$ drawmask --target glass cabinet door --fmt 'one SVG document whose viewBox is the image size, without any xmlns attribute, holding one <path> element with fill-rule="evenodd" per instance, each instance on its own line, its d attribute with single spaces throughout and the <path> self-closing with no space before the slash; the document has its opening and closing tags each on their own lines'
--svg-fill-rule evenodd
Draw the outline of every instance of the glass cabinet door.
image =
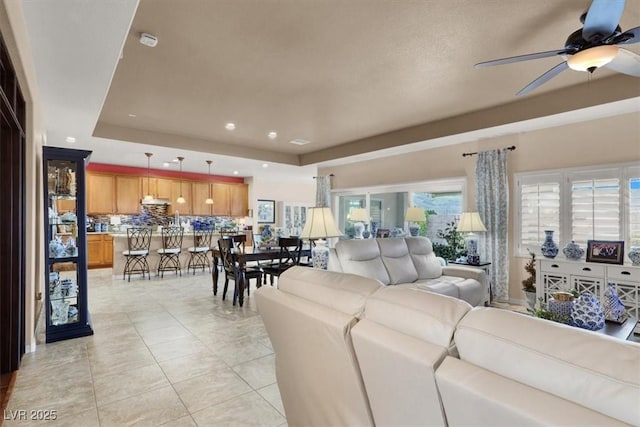
<svg viewBox="0 0 640 427">
<path fill-rule="evenodd" d="M 93 333 L 90 323 L 87 305 L 86 218 L 85 199 L 85 164 L 91 152 L 79 150 L 71 150 L 52 147 L 43 147 L 46 195 L 45 218 L 47 241 L 45 249 L 47 270 L 46 275 L 46 337 L 48 342 L 88 335 Z"/>
</svg>

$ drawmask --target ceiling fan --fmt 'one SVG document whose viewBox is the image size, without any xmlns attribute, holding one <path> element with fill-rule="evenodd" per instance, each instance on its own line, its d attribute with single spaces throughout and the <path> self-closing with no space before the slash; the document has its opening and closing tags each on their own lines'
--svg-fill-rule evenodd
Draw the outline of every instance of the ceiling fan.
<svg viewBox="0 0 640 427">
<path fill-rule="evenodd" d="M 593 0 L 588 10 L 580 18 L 583 28 L 572 33 L 567 39 L 563 49 L 535 53 L 487 61 L 476 64 L 475 68 L 506 64 L 543 58 L 559 55 L 567 59 L 552 68 L 530 83 L 515 95 L 519 96 L 526 95 L 568 68 L 579 71 L 587 71 L 592 73 L 598 68 L 603 66 L 618 72 L 633 76 L 640 77 L 640 55 L 617 46 L 640 42 L 640 26 L 623 32 L 618 24 L 625 8 L 625 0 Z"/>
</svg>

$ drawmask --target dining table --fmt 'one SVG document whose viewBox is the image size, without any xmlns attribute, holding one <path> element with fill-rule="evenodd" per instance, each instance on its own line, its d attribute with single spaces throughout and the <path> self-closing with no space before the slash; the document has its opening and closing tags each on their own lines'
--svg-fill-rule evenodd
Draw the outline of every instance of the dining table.
<svg viewBox="0 0 640 427">
<path fill-rule="evenodd" d="M 244 297 L 244 291 L 247 285 L 247 281 L 244 272 L 248 262 L 261 261 L 270 261 L 279 260 L 280 256 L 280 251 L 278 246 L 274 245 L 266 245 L 264 246 L 249 247 L 244 250 L 236 249 L 233 253 L 237 267 L 237 275 L 236 273 L 238 292 L 238 302 L 240 307 L 243 307 Z M 219 271 L 218 266 L 220 265 L 221 255 L 218 247 L 212 248 L 213 264 L 212 274 L 213 288 L 213 294 L 217 296 Z M 311 257 L 311 249 L 303 247 L 300 257 Z M 257 287 L 261 287 L 260 282 Z"/>
</svg>

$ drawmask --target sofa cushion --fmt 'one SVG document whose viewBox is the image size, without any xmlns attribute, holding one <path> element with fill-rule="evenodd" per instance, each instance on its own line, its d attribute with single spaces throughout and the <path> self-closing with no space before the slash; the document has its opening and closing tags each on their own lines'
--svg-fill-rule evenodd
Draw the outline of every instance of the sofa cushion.
<svg viewBox="0 0 640 427">
<path fill-rule="evenodd" d="M 412 260 L 419 279 L 434 279 L 440 277 L 442 274 L 442 267 L 433 250 L 432 243 L 428 238 L 422 237 L 408 237 L 404 239 L 408 248 Z"/>
<path fill-rule="evenodd" d="M 381 238 L 376 240 L 379 246 L 382 259 L 390 278 L 390 284 L 408 283 L 413 282 L 418 279 L 418 275 L 411 258 L 405 239 L 395 238 Z"/>
<path fill-rule="evenodd" d="M 335 248 L 343 272 L 358 275 L 375 279 L 386 285 L 390 284 L 390 279 L 381 257 L 379 247 L 375 239 L 355 239 L 353 240 L 341 240 L 336 243 Z"/>
<path fill-rule="evenodd" d="M 583 406 L 632 425 L 640 425 L 640 412 L 637 405 L 640 400 L 640 345 L 530 316 L 499 309 L 475 308 L 462 319 L 455 333 L 455 341 L 461 359 L 502 376 Z"/>
</svg>

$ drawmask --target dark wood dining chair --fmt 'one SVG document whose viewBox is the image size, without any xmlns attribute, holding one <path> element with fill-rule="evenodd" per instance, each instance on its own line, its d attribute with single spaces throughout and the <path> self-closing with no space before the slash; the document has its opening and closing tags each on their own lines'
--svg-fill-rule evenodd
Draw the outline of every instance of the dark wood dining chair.
<svg viewBox="0 0 640 427">
<path fill-rule="evenodd" d="M 274 282 L 274 277 L 278 277 L 286 270 L 295 265 L 299 265 L 302 248 L 302 240 L 298 237 L 279 237 L 278 244 L 279 255 L 275 263 L 268 266 L 263 267 L 263 271 L 265 275 L 269 275 L 271 285 L 273 286 Z"/>
<path fill-rule="evenodd" d="M 239 295 L 239 280 L 245 280 L 248 297 L 250 294 L 250 279 L 256 279 L 256 287 L 260 288 L 263 271 L 259 268 L 245 266 L 241 267 L 237 259 L 238 251 L 232 239 L 230 238 L 223 238 L 218 240 L 218 246 L 225 276 L 225 280 L 222 298 L 225 301 L 230 279 L 234 281 L 234 288 L 233 305 L 235 305 Z"/>
</svg>

